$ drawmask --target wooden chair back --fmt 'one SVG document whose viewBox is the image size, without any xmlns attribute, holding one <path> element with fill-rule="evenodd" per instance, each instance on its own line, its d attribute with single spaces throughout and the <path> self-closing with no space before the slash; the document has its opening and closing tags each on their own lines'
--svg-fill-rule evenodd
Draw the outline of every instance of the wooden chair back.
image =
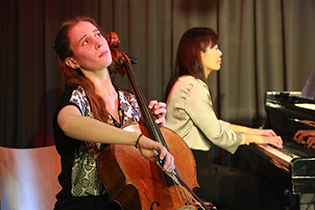
<svg viewBox="0 0 315 210">
<path fill-rule="evenodd" d="M 0 210 L 7 210 L 52 210 L 56 201 L 55 195 L 60 191 L 61 187 L 57 179 L 61 169 L 60 157 L 56 150 L 55 146 L 47 146 L 47 147 L 19 149 L 13 148 L 0 147 L 0 199 Z"/>
</svg>

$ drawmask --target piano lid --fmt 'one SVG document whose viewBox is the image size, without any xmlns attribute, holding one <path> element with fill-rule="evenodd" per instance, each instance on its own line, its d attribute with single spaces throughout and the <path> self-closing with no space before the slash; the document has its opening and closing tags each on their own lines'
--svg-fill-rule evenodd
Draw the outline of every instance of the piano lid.
<svg viewBox="0 0 315 210">
<path fill-rule="evenodd" d="M 302 92 L 296 91 L 289 91 L 291 92 L 286 91 L 282 92 L 268 91 L 265 96 L 265 109 L 267 113 L 271 113 L 285 117 L 294 119 L 307 120 L 315 121 L 315 100 L 311 99 L 305 98 L 300 97 L 301 93 Z"/>
<path fill-rule="evenodd" d="M 267 120 L 263 128 L 273 129 L 278 135 L 289 137 L 293 137 L 297 130 L 311 130 L 315 129 L 315 127 L 306 124 L 301 122 L 302 120 L 306 120 L 315 122 L 315 109 L 314 111 L 315 104 L 315 100 L 300 97 L 301 92 L 296 91 L 284 92 L 278 92 L 272 91 L 266 92 L 265 99 L 265 108 L 267 116 Z"/>
</svg>

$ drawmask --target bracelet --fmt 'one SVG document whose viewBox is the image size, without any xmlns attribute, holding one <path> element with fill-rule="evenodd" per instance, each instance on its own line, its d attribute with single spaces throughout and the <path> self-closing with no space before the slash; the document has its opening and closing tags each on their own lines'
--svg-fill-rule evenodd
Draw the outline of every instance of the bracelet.
<svg viewBox="0 0 315 210">
<path fill-rule="evenodd" d="M 141 133 L 138 137 L 135 144 L 135 147 L 138 148 L 137 146 L 140 139 L 143 134 Z"/>
</svg>

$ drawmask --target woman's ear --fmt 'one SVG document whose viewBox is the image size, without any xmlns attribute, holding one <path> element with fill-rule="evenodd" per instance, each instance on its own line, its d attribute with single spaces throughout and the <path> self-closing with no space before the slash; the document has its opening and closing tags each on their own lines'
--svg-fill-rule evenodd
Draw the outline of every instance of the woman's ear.
<svg viewBox="0 0 315 210">
<path fill-rule="evenodd" d="M 205 52 L 204 54 L 204 52 L 200 50 L 200 58 L 203 59 L 204 57 Z"/>
<path fill-rule="evenodd" d="M 69 57 L 68 56 L 65 60 L 66 65 L 74 69 L 77 69 L 81 67 L 79 65 L 74 58 Z"/>
</svg>

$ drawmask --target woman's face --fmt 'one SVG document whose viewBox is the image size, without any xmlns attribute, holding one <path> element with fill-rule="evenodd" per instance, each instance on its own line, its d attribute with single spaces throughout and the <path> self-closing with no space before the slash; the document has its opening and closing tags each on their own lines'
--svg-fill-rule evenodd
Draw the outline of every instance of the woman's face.
<svg viewBox="0 0 315 210">
<path fill-rule="evenodd" d="M 219 48 L 216 44 L 213 48 L 209 48 L 211 47 L 211 44 L 210 44 L 206 47 L 206 51 L 205 52 L 201 51 L 200 57 L 201 55 L 201 60 L 206 78 L 207 78 L 212 71 L 218 71 L 221 67 L 221 57 L 222 53 Z"/>
<path fill-rule="evenodd" d="M 73 51 L 73 55 L 66 63 L 73 68 L 79 68 L 82 70 L 92 71 L 95 72 L 99 70 L 102 70 L 106 68 L 111 64 L 112 60 L 111 54 L 106 40 L 101 34 L 99 30 L 91 23 L 87 21 L 80 21 L 70 29 L 68 36 L 70 41 L 70 47 Z"/>
</svg>

